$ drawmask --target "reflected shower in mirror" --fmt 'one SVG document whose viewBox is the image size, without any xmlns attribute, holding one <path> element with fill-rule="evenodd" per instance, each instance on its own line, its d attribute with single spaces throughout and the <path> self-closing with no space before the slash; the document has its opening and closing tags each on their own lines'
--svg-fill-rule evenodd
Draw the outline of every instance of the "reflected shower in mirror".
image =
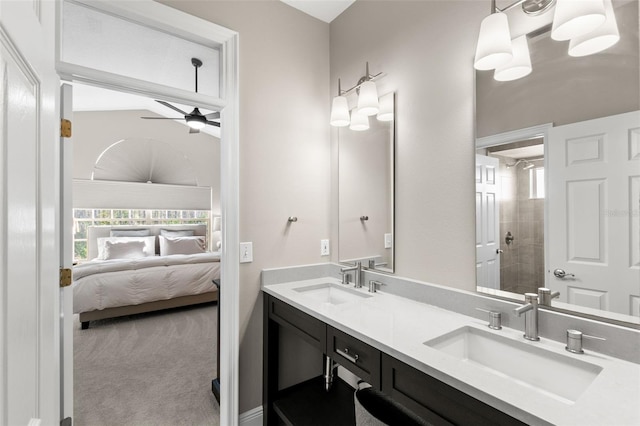
<svg viewBox="0 0 640 426">
<path fill-rule="evenodd" d="M 518 80 L 507 82 L 496 81 L 492 72 L 476 71 L 476 201 L 477 281 L 478 291 L 522 301 L 522 294 L 544 286 L 561 295 L 551 303 L 554 308 L 635 326 L 640 325 L 640 185 L 640 70 L 637 1 L 613 0 L 613 7 L 620 32 L 620 41 L 605 51 L 581 58 L 568 55 L 568 44 L 550 40 L 549 32 L 535 30 L 528 38 L 532 64 L 531 74 Z M 523 13 L 514 9 L 509 13 Z"/>
<path fill-rule="evenodd" d="M 363 266 L 382 271 L 392 273 L 394 269 L 394 251 L 393 247 L 394 227 L 394 172 L 395 120 L 393 116 L 381 117 L 385 122 L 375 116 L 368 117 L 368 129 L 359 131 L 344 127 L 339 129 L 339 262 L 351 263 L 361 261 Z M 381 111 L 394 111 L 394 92 L 380 97 Z"/>
</svg>

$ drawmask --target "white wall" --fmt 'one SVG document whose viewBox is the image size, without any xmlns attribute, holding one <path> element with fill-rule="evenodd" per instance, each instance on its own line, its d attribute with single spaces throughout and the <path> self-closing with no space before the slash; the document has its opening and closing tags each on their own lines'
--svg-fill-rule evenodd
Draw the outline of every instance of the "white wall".
<svg viewBox="0 0 640 426">
<path fill-rule="evenodd" d="M 370 73 L 386 72 L 388 74 L 378 82 L 379 93 L 397 91 L 396 104 L 397 112 L 395 272 L 399 275 L 475 291 L 474 200 L 474 73 L 472 62 L 480 23 L 489 9 L 489 1 L 374 1 L 358 0 L 331 24 L 331 93 L 337 92 L 337 79 L 341 78 L 343 87 L 352 87 L 364 73 L 365 62 L 369 61 Z M 337 142 L 337 130 L 332 130 L 332 141 Z"/>
<path fill-rule="evenodd" d="M 219 170 L 220 156 L 219 139 L 204 133 L 194 134 L 188 134 L 188 127 L 170 120 L 143 120 L 139 117 L 153 115 L 146 111 L 101 111 L 99 112 L 74 112 L 73 123 L 73 179 L 91 179 L 91 174 L 98 156 L 107 148 L 114 143 L 123 139 L 134 138 L 150 138 L 169 144 L 176 150 L 185 154 L 197 176 L 199 186 L 209 186 L 212 190 L 212 211 L 215 216 L 220 214 L 220 174 Z"/>
<path fill-rule="evenodd" d="M 162 0 L 165 4 L 239 32 L 240 65 L 240 241 L 253 241 L 254 263 L 240 264 L 240 408 L 241 413 L 262 405 L 262 297 L 260 289 L 260 273 L 263 268 L 323 262 L 329 259 L 320 255 L 320 240 L 329 237 L 330 192 L 329 93 L 329 26 L 278 1 L 214 1 Z M 297 216 L 299 221 L 288 226 L 288 216 Z"/>
</svg>

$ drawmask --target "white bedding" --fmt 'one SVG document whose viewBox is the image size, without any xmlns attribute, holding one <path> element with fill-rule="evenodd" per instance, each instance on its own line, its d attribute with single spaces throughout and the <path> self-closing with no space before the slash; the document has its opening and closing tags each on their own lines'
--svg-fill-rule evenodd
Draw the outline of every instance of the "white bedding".
<svg viewBox="0 0 640 426">
<path fill-rule="evenodd" d="M 144 257 L 136 259 L 124 259 L 88 262 L 75 267 L 73 271 L 74 283 L 73 282 L 74 312 L 79 313 L 116 307 L 133 305 L 214 291 L 217 287 L 211 282 L 220 276 L 219 253 L 200 253 L 198 254 Z"/>
</svg>

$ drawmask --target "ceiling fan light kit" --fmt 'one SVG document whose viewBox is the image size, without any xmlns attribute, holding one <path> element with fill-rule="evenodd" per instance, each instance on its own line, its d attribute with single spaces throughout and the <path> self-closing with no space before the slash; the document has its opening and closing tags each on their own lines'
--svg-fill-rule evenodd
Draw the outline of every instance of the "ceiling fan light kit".
<svg viewBox="0 0 640 426">
<path fill-rule="evenodd" d="M 140 117 L 144 119 L 157 119 L 180 120 L 184 120 L 190 129 L 189 133 L 197 133 L 207 125 L 211 125 L 216 127 L 220 127 L 220 122 L 211 120 L 220 118 L 220 113 L 216 112 L 210 113 L 205 115 L 201 113 L 198 107 L 194 107 L 192 112 L 188 113 L 173 105 L 165 101 L 157 100 L 155 101 L 183 115 L 181 118 L 159 117 Z M 195 93 L 198 93 L 198 69 L 204 64 L 199 58 L 191 58 L 191 62 L 195 70 Z"/>
</svg>

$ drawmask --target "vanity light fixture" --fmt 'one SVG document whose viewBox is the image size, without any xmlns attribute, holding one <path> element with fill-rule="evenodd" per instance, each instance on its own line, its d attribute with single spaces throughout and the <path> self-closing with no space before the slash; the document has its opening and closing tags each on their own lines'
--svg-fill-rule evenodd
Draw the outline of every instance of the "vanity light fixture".
<svg viewBox="0 0 640 426">
<path fill-rule="evenodd" d="M 331 116 L 330 120 L 330 124 L 335 127 L 344 127 L 349 125 L 350 121 L 349 111 L 347 99 L 343 94 L 347 92 L 341 92 L 341 83 L 339 78 L 338 80 L 338 96 L 334 97 L 332 104 Z"/>
<path fill-rule="evenodd" d="M 369 117 L 359 112 L 357 108 L 354 108 L 351 112 L 351 118 L 350 129 L 356 131 L 361 131 L 368 130 L 370 126 L 369 125 Z"/>
<path fill-rule="evenodd" d="M 376 118 L 380 121 L 392 121 L 394 118 L 394 104 L 393 99 L 394 93 L 389 93 L 384 95 L 379 98 L 379 111 Z"/>
<path fill-rule="evenodd" d="M 606 19 L 604 23 L 593 31 L 587 34 L 573 38 L 570 41 L 568 54 L 571 56 L 576 57 L 586 56 L 600 52 L 614 45 L 620 40 L 620 36 L 614 11 L 613 9 L 612 0 L 604 0 Z"/>
<path fill-rule="evenodd" d="M 494 79 L 498 81 L 512 81 L 524 77 L 532 72 L 532 68 L 530 54 L 528 45 L 527 36 L 524 35 L 517 38 L 512 41 L 513 49 L 513 57 L 511 61 L 504 65 L 495 69 Z"/>
<path fill-rule="evenodd" d="M 478 70 L 490 70 L 506 64 L 513 58 L 512 44 L 507 15 L 496 8 L 495 0 L 491 1 L 491 14 L 483 19 L 481 26 L 475 53 L 474 68 Z"/>
<path fill-rule="evenodd" d="M 518 0 L 502 9 L 497 8 L 495 0 L 491 1 L 491 14 L 482 21 L 473 67 L 478 70 L 488 70 L 495 69 L 494 78 L 499 81 L 509 81 L 521 78 L 531 73 L 532 67 L 526 37 L 522 36 L 511 41 L 507 16 L 505 12 L 521 4 L 523 12 L 528 15 L 538 15 L 547 11 L 555 4 L 555 9 L 552 23 L 551 38 L 555 40 L 570 40 L 569 56 L 584 56 L 600 52 L 614 45 L 620 37 L 611 0 Z"/>
<path fill-rule="evenodd" d="M 606 18 L 603 0 L 557 0 L 553 21 L 551 33 L 551 38 L 558 41 L 569 40 L 586 34 L 594 30 L 604 23 Z"/>
<path fill-rule="evenodd" d="M 344 127 L 350 125 L 351 130 L 365 130 L 369 128 L 368 120 L 368 116 L 379 114 L 380 109 L 379 102 L 375 80 L 384 75 L 382 72 L 374 75 L 369 73 L 369 65 L 367 61 L 365 75 L 361 77 L 356 85 L 346 90 L 342 90 L 340 79 L 338 81 L 338 95 L 333 98 L 331 113 L 330 124 L 335 127 Z M 355 90 L 358 96 L 357 107 L 351 113 L 351 118 L 349 118 L 349 113 L 347 96 Z M 378 118 L 382 121 L 386 121 L 391 120 L 385 114 L 384 119 Z M 356 119 L 356 123 L 354 126 L 354 115 Z"/>
<path fill-rule="evenodd" d="M 366 66 L 366 74 L 358 81 L 359 88 L 356 89 L 359 95 L 358 100 L 358 113 L 367 116 L 377 115 L 379 108 L 379 104 L 376 84 L 371 80 L 371 76 L 369 72 L 369 66 L 367 61 Z"/>
</svg>

